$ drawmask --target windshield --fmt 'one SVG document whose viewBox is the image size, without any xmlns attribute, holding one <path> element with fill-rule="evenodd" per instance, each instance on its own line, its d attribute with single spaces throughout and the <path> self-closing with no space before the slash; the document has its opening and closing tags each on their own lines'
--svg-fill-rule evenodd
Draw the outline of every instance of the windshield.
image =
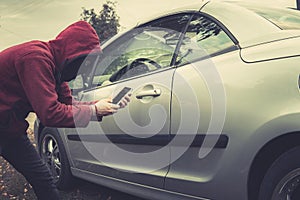
<svg viewBox="0 0 300 200">
<path fill-rule="evenodd" d="M 289 8 L 278 8 L 258 7 L 245 4 L 239 4 L 242 6 L 250 10 L 263 17 L 280 28 L 281 29 L 285 30 L 294 29 L 300 29 L 300 11 Z"/>
</svg>

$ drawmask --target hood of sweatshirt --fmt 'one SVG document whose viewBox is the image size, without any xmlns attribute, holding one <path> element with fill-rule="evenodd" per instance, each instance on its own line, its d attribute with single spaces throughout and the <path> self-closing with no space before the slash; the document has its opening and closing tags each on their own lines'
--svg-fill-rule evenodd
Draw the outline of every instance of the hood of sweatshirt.
<svg viewBox="0 0 300 200">
<path fill-rule="evenodd" d="M 101 54 L 100 42 L 97 34 L 93 27 L 88 23 L 84 21 L 79 21 L 72 24 L 65 29 L 53 40 L 49 41 L 50 46 L 52 50 L 56 64 L 60 71 L 69 64 L 75 60 L 79 58 L 85 57 L 92 54 Z"/>
</svg>

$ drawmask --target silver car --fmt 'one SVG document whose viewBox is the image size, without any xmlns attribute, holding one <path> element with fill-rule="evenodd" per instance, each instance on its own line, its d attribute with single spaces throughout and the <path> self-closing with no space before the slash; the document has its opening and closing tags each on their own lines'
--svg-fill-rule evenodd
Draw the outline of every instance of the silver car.
<svg viewBox="0 0 300 200">
<path fill-rule="evenodd" d="M 128 106 L 112 116 L 103 117 L 102 122 L 91 121 L 86 128 L 57 128 L 45 127 L 37 120 L 35 124 L 35 134 L 41 156 L 45 159 L 57 179 L 57 183 L 60 188 L 69 187 L 73 182 L 73 176 L 151 200 L 199 199 L 226 200 L 277 200 L 300 199 L 300 102 L 299 83 L 300 65 L 300 12 L 292 9 L 281 9 L 240 2 L 202 2 L 188 7 L 184 7 L 156 17 L 112 38 L 103 45 L 103 53 L 94 63 L 92 72 L 79 76 L 70 84 L 77 99 L 81 101 L 92 101 L 114 95 L 124 87 L 132 88 L 131 102 Z"/>
</svg>

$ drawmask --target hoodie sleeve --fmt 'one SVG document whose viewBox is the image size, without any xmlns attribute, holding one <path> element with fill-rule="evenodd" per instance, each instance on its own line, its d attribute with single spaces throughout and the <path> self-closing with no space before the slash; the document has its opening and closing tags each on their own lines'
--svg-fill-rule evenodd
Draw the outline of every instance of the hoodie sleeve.
<svg viewBox="0 0 300 200">
<path fill-rule="evenodd" d="M 70 88 L 66 82 L 63 82 L 60 87 L 60 90 L 58 95 L 59 97 L 59 101 L 62 103 L 69 105 L 92 105 L 98 102 L 99 101 L 92 101 L 88 102 L 82 101 L 78 101 L 72 97 Z"/>
<path fill-rule="evenodd" d="M 87 126 L 92 116 L 92 111 L 90 105 L 68 105 L 61 103 L 55 89 L 54 64 L 51 60 L 44 56 L 37 53 L 32 53 L 25 56 L 18 61 L 16 65 L 16 71 L 17 73 L 26 95 L 33 109 L 41 121 L 45 126 L 58 127 L 83 127 Z"/>
</svg>

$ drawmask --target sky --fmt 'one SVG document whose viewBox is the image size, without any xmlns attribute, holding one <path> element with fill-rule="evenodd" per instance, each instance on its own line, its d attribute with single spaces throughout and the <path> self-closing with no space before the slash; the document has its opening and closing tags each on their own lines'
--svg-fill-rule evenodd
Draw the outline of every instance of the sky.
<svg viewBox="0 0 300 200">
<path fill-rule="evenodd" d="M 93 8 L 98 12 L 106 0 L 25 0 L 0 0 L 0 51 L 13 45 L 32 40 L 40 40 L 47 41 L 55 38 L 58 33 L 66 27 L 74 22 L 79 20 L 82 12 L 82 7 L 89 9 Z M 125 29 L 135 25 L 140 19 L 148 18 L 160 12 L 170 10 L 182 6 L 188 5 L 202 0 L 120 0 L 116 3 L 116 11 L 120 18 L 120 23 L 124 30 Z M 282 6 L 296 7 L 296 0 L 263 0 L 264 2 L 268 2 Z M 244 0 L 248 2 L 252 0 Z"/>
</svg>

